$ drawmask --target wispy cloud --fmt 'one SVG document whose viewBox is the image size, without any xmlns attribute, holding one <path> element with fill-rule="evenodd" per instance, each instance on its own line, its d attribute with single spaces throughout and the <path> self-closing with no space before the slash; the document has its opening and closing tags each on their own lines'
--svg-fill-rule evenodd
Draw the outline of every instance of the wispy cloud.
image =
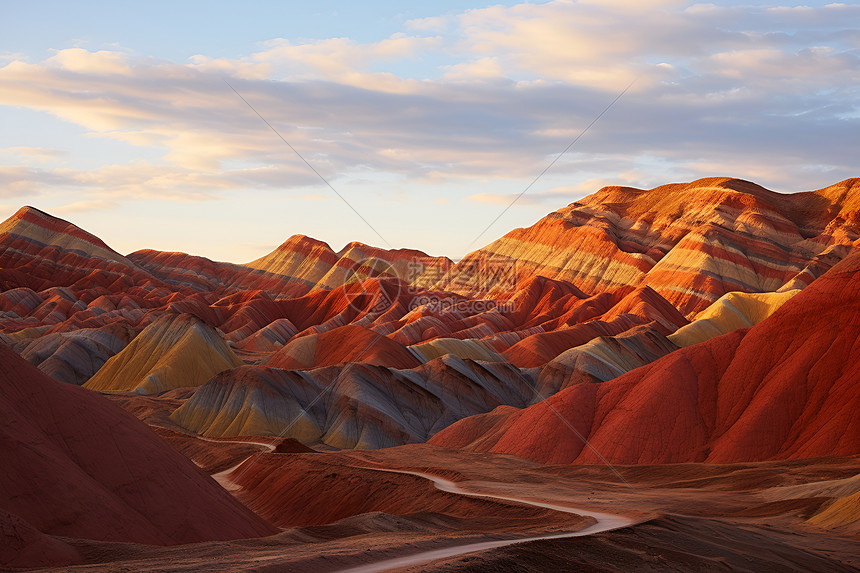
<svg viewBox="0 0 860 573">
<path fill-rule="evenodd" d="M 11 147 L 0 149 L 0 155 L 14 155 L 23 159 L 32 159 L 40 162 L 44 162 L 67 156 L 69 153 L 63 150 L 39 147 L 25 147 L 20 146 L 16 147 Z"/>
<path fill-rule="evenodd" d="M 590 178 L 582 181 L 575 185 L 554 187 L 545 191 L 524 194 L 518 193 L 480 193 L 467 196 L 466 200 L 471 202 L 504 206 L 514 203 L 525 205 L 539 205 L 556 206 L 573 202 L 582 198 L 604 187 L 616 185 L 647 186 L 648 182 L 638 173 L 632 172 L 628 173 L 620 173 L 612 179 Z"/>
<path fill-rule="evenodd" d="M 633 78 L 639 78 L 633 90 L 551 172 L 575 182 L 599 175 L 598 180 L 570 187 L 548 180 L 521 199 L 522 205 L 567 202 L 608 182 L 627 182 L 621 174 L 639 170 L 632 183 L 650 182 L 670 171 L 682 178 L 722 173 L 762 179 L 771 187 L 810 188 L 856 174 L 860 89 L 860 6 L 835 4 L 822 7 L 728 7 L 669 1 L 557 2 L 488 7 L 408 22 L 402 32 L 367 44 L 340 37 L 303 42 L 269 38 L 256 53 L 234 59 L 198 54 L 186 62 L 165 61 L 121 51 L 64 49 L 37 63 L 10 54 L 0 55 L 0 103 L 49 113 L 88 130 L 90 136 L 156 151 L 158 158 L 117 164 L 109 159 L 94 170 L 59 164 L 68 150 L 19 146 L 2 151 L 18 164 L 0 168 L 0 197 L 21 197 L 58 188 L 83 189 L 82 205 L 116 204 L 126 198 L 193 201 L 219 198 L 244 188 L 290 190 L 309 201 L 316 178 L 243 104 L 223 82 L 225 77 L 325 176 L 337 183 L 339 175 L 378 173 L 418 190 L 399 200 L 422 201 L 421 191 L 440 184 L 465 186 L 487 180 L 528 183 Z M 463 193 L 470 203 L 507 204 L 517 193 Z M 421 77 L 407 77 L 402 70 L 425 58 L 440 62 Z M 21 164 L 37 160 L 38 168 Z"/>
<path fill-rule="evenodd" d="M 118 203 L 110 201 L 100 200 L 87 200 L 85 201 L 79 201 L 54 209 L 59 214 L 72 214 L 96 211 L 112 210 L 121 207 Z"/>
</svg>

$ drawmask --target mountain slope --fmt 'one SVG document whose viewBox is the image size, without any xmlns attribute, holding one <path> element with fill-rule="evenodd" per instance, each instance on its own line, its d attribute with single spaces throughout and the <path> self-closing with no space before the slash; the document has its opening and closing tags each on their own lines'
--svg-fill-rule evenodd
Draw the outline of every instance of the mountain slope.
<svg viewBox="0 0 860 573">
<path fill-rule="evenodd" d="M 86 382 L 85 387 L 94 390 L 113 390 L 132 391 L 145 394 L 154 394 L 175 388 L 200 385 L 219 372 L 241 365 L 241 362 L 215 331 L 198 319 L 189 315 L 168 315 L 147 326 L 128 346 L 111 358 Z"/>
<path fill-rule="evenodd" d="M 274 532 L 273 528 L 253 514 L 137 419 L 95 393 L 53 380 L 0 344 L 0 456 L 5 464 L 0 476 L 0 510 L 13 514 L 42 533 L 68 537 L 168 545 L 213 540 L 263 536 Z"/>
<path fill-rule="evenodd" d="M 270 368 L 293 369 L 303 369 L 329 366 L 349 362 L 359 362 L 396 368 L 411 368 L 419 365 L 419 361 L 407 348 L 388 338 L 356 324 L 350 324 L 320 333 L 314 333 L 293 339 L 275 353 L 267 363 Z"/>
<path fill-rule="evenodd" d="M 589 294 L 629 285 L 648 285 L 685 314 L 698 312 L 728 291 L 772 292 L 792 282 L 791 288 L 802 287 L 846 255 L 860 235 L 860 179 L 850 179 L 818 191 L 781 195 L 749 182 L 727 178 L 708 178 L 685 184 L 670 184 L 647 190 L 610 186 L 551 214 L 527 229 L 516 229 L 495 242 L 466 256 L 447 277 L 432 286 L 465 294 L 474 290 L 473 270 L 500 260 L 516 261 L 519 279 L 537 275 L 570 282 Z M 490 290 L 494 296 L 505 296 L 504 287 Z"/>
<path fill-rule="evenodd" d="M 860 344 L 860 254 L 853 254 L 786 303 L 769 318 L 747 330 L 738 330 L 693 346 L 689 346 L 608 382 L 575 384 L 544 402 L 523 410 L 506 409 L 462 420 L 431 437 L 430 443 L 447 447 L 509 453 L 548 463 L 600 463 L 596 451 L 612 463 L 730 462 L 856 454 L 860 449 L 860 420 L 854 414 L 860 406 Z M 571 431 L 571 427 L 589 440 L 590 448 Z"/>
<path fill-rule="evenodd" d="M 66 221 L 50 215 L 32 207 L 23 207 L 0 225 L 0 285 L 9 280 L 16 282 L 15 286 L 24 286 L 39 290 L 53 286 L 88 288 L 95 286 L 109 287 L 118 283 L 127 286 L 157 284 L 159 281 L 93 235 Z"/>
<path fill-rule="evenodd" d="M 381 277 L 397 278 L 409 282 L 423 273 L 441 274 L 453 263 L 445 257 L 432 257 L 420 251 L 408 249 L 384 250 L 353 241 L 336 253 L 324 242 L 301 235 L 294 235 L 272 252 L 244 266 L 269 276 L 285 280 L 293 284 L 303 284 L 309 291 L 321 289 L 332 289 L 356 280 L 360 281 L 368 278 Z"/>
<path fill-rule="evenodd" d="M 425 441 L 434 433 L 463 417 L 490 410 L 501 404 L 526 405 L 534 398 L 534 383 L 528 375 L 507 364 L 486 364 L 445 355 L 408 371 L 356 363 L 301 371 L 245 366 L 221 373 L 207 382 L 171 415 L 171 420 L 184 428 L 207 436 L 226 437 L 245 435 L 267 435 L 294 438 L 307 445 L 324 444 L 339 448 L 378 448 Z"/>
</svg>

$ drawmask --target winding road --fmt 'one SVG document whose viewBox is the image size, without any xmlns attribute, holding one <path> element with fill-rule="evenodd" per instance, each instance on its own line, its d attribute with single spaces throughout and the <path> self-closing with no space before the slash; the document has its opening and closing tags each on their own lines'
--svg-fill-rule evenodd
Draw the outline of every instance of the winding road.
<svg viewBox="0 0 860 573">
<path fill-rule="evenodd" d="M 240 488 L 228 476 L 248 460 L 263 453 L 259 452 L 242 459 L 239 463 L 225 470 L 211 475 L 210 477 L 220 484 L 226 490 L 232 492 Z M 198 436 L 200 440 L 216 443 L 241 443 L 261 446 L 269 450 L 267 452 L 272 452 L 277 448 L 274 444 L 265 442 L 246 440 L 219 440 Z"/>
<path fill-rule="evenodd" d="M 629 517 L 546 503 L 514 497 L 486 494 L 465 491 L 454 482 L 434 475 L 420 472 L 382 468 L 363 467 L 363 469 L 417 476 L 432 481 L 437 489 L 446 492 L 470 497 L 485 498 L 515 502 L 594 518 L 596 523 L 576 531 L 563 533 L 542 535 L 506 540 L 475 542 L 440 549 L 425 551 L 407 556 L 389 559 L 342 570 L 338 573 L 373 573 L 421 564 L 440 559 L 522 543 L 541 540 L 558 539 L 587 536 L 633 525 L 637 521 Z"/>
<path fill-rule="evenodd" d="M 441 559 L 533 541 L 581 537 L 622 528 L 635 524 L 637 520 L 624 516 L 553 504 L 515 497 L 466 491 L 453 481 L 427 473 L 415 471 L 363 466 L 353 466 L 360 469 L 416 476 L 431 481 L 436 488 L 444 492 L 470 497 L 513 502 L 578 515 L 592 517 L 596 522 L 584 528 L 570 532 L 548 534 L 510 539 L 467 543 L 444 548 L 425 551 L 406 556 L 393 558 L 342 570 L 338 573 L 373 573 L 422 564 Z M 252 457 L 260 454 L 254 454 L 244 459 L 234 466 L 210 476 L 230 492 L 239 488 L 230 478 L 230 474 Z M 271 451 L 275 451 L 275 446 L 269 443 L 236 440 L 231 443 L 244 443 L 262 446 Z M 222 443 L 227 440 L 200 439 Z"/>
</svg>

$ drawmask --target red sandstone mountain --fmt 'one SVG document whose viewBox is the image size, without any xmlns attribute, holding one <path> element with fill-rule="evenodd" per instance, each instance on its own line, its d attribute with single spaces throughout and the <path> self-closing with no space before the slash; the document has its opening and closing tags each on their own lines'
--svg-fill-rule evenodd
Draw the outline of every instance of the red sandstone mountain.
<svg viewBox="0 0 860 573">
<path fill-rule="evenodd" d="M 0 474 L 0 508 L 4 514 L 4 523 L 19 523 L 12 529 L 2 527 L 3 548 L 27 543 L 27 537 L 46 544 L 33 530 L 46 535 L 166 545 L 261 536 L 275 532 L 273 528 L 237 502 L 210 478 L 130 414 L 91 391 L 54 381 L 0 344 L 0 455 L 5 466 Z M 60 551 L 58 558 L 62 562 L 70 556 Z"/>
<path fill-rule="evenodd" d="M 435 435 L 429 443 L 446 447 L 509 453 L 546 463 L 600 463 L 597 453 L 612 463 L 728 462 L 852 455 L 860 452 L 860 419 L 855 414 L 860 406 L 860 349 L 857 344 L 860 330 L 860 254 L 855 254 L 842 261 L 758 325 L 678 350 L 656 361 L 602 384 L 577 383 L 543 402 L 522 410 L 507 408 L 461 420 Z M 587 446 L 571 428 L 589 440 Z"/>
<path fill-rule="evenodd" d="M 104 288 L 116 292 L 133 286 L 154 285 L 160 282 L 127 259 L 108 247 L 103 241 L 66 221 L 57 218 L 31 207 L 23 207 L 0 226 L 0 285 L 4 290 L 16 287 L 27 287 L 38 290 L 54 286 L 66 286 L 74 289 L 85 288 Z"/>
<path fill-rule="evenodd" d="M 670 184 L 647 190 L 611 186 L 553 213 L 526 229 L 517 229 L 465 258 L 442 281 L 421 285 L 464 293 L 472 292 L 471 273 L 500 259 L 515 261 L 520 278 L 538 275 L 566 281 L 591 294 L 623 286 L 648 285 L 685 314 L 698 312 L 728 291 L 766 292 L 806 285 L 846 254 L 846 246 L 853 246 L 860 235 L 860 179 L 850 179 L 820 190 L 793 194 L 776 193 L 749 182 L 726 178 L 706 178 L 686 184 Z M 504 287 L 491 290 L 492 295 L 506 295 Z"/>
<path fill-rule="evenodd" d="M 330 537 L 338 545 L 331 568 L 351 544 L 365 560 L 365 535 L 419 526 L 419 538 L 461 529 L 469 535 L 571 525 L 552 521 L 553 512 L 443 494 L 422 478 L 372 471 L 373 460 L 416 469 L 461 455 L 460 469 L 483 486 L 505 483 L 513 467 L 524 492 L 576 490 L 585 500 L 601 467 L 540 466 L 509 456 L 473 456 L 467 452 L 507 452 L 550 464 L 601 463 L 596 451 L 614 463 L 719 462 L 792 459 L 860 454 L 857 352 L 860 255 L 851 255 L 858 238 L 858 179 L 817 191 L 784 196 L 743 181 L 721 178 L 644 190 L 608 187 L 472 254 L 458 264 L 416 251 L 378 249 L 354 242 L 337 253 L 323 242 L 295 235 L 271 253 L 245 266 L 190 255 L 143 250 L 124 257 L 85 230 L 29 207 L 0 225 L 0 460 L 0 566 L 32 567 L 114 557 L 158 569 L 180 556 L 230 554 L 230 569 L 240 562 L 237 551 L 258 556 L 265 568 L 292 551 L 318 552 Z M 144 426 L 88 388 L 93 386 L 149 422 L 200 465 L 220 472 L 257 449 L 244 435 L 284 436 L 323 448 L 380 448 L 430 440 L 430 444 L 372 452 L 313 453 L 294 440 L 232 473 L 238 499 L 280 526 L 312 526 L 258 542 L 184 547 L 161 560 L 135 559 L 164 549 L 76 540 L 80 538 L 165 544 L 266 535 L 275 531 Z M 802 484 L 805 495 L 781 492 L 767 506 L 742 508 L 752 517 L 802 512 L 810 525 L 857 533 L 856 478 L 839 479 L 837 499 L 824 503 L 830 484 Z M 747 484 L 765 479 L 760 466 L 655 466 L 632 469 L 646 482 L 661 474 L 683 490 L 683 513 L 691 515 L 690 475 L 702 476 L 722 506 L 763 503 Z M 728 526 L 703 526 L 695 543 L 708 557 L 696 562 L 713 566 L 720 544 L 748 543 L 750 520 L 731 537 L 712 543 Z M 646 525 L 599 540 L 653 558 L 640 536 Z M 778 552 L 769 563 L 822 564 L 799 548 L 787 562 Z M 791 472 L 807 466 L 805 461 L 780 462 Z M 826 476 L 845 478 L 849 469 L 832 467 Z M 808 479 L 824 479 L 813 464 Z M 773 465 L 767 481 L 783 470 Z M 465 474 L 441 472 L 459 481 Z"/>
<path fill-rule="evenodd" d="M 269 368 L 294 369 L 304 369 L 334 365 L 349 362 L 359 362 L 396 368 L 407 368 L 419 366 L 420 362 L 406 347 L 388 338 L 356 324 L 350 324 L 317 334 L 316 333 L 294 339 L 281 349 L 277 351 L 267 363 Z"/>
<path fill-rule="evenodd" d="M 247 268 L 264 273 L 268 276 L 281 277 L 293 284 L 303 284 L 310 290 L 331 289 L 347 283 L 377 277 L 397 278 L 409 282 L 423 273 L 432 274 L 442 274 L 452 263 L 446 257 L 431 257 L 420 251 L 408 249 L 384 250 L 353 241 L 336 253 L 326 243 L 300 235 L 295 235 L 266 256 L 246 264 Z"/>
<path fill-rule="evenodd" d="M 856 179 L 810 193 L 782 195 L 743 181 L 716 178 L 654 189 L 606 188 L 547 217 L 529 229 L 516 230 L 450 269 L 450 261 L 409 250 L 386 251 L 353 242 L 337 253 L 320 241 L 295 235 L 270 254 L 244 266 L 182 254 L 141 251 L 124 257 L 84 230 L 28 207 L 2 224 L 0 268 L 0 340 L 58 379 L 105 389 L 159 393 L 181 385 L 205 388 L 207 382 L 231 379 L 217 372 L 240 365 L 303 370 L 319 389 L 338 380 L 336 411 L 348 402 L 353 406 L 317 422 L 318 435 L 337 443 L 381 445 L 426 439 L 446 424 L 503 404 L 519 407 L 573 385 L 607 381 L 687 345 L 762 320 L 779 305 L 721 298 L 702 321 L 687 322 L 725 290 L 784 291 L 773 296 L 781 302 L 848 253 L 857 237 Z M 283 412 L 243 398 L 239 401 L 256 412 L 235 411 L 224 402 L 212 403 L 209 390 L 188 402 L 184 420 L 215 435 L 232 423 L 224 417 L 254 415 L 253 428 L 284 428 Z M 445 355 L 469 365 L 467 393 L 455 396 L 469 407 L 453 407 L 448 389 L 438 386 L 428 365 Z M 203 366 L 196 355 L 200 348 L 227 359 Z M 518 265 L 503 269 L 494 254 L 515 257 Z M 301 402 L 301 386 L 293 386 L 284 400 Z M 465 294 L 491 295 L 494 288 L 500 300 L 475 300 Z M 181 315 L 187 328 L 166 328 Z M 401 409 L 417 412 L 415 419 L 401 419 Z M 244 394 L 231 382 L 231 397 Z M 744 311 L 737 304 L 764 309 Z M 473 364 L 485 373 L 475 378 Z M 441 285 L 462 294 L 437 290 Z M 369 428 L 365 439 L 357 428 Z"/>
</svg>

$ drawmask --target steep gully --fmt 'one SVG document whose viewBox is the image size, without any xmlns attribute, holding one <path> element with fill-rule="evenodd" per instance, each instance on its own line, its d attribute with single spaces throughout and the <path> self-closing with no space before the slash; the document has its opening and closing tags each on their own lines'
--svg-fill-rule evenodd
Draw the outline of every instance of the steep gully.
<svg viewBox="0 0 860 573">
<path fill-rule="evenodd" d="M 438 490 L 448 493 L 477 498 L 485 498 L 523 504 L 593 518 L 595 522 L 579 530 L 568 532 L 481 542 L 474 542 L 438 549 L 420 552 L 412 555 L 378 561 L 343 570 L 339 573 L 374 573 L 426 563 L 431 561 L 533 541 L 579 537 L 587 536 L 630 526 L 640 521 L 626 516 L 593 511 L 580 508 L 552 504 L 522 498 L 466 491 L 454 482 L 428 473 L 363 465 L 355 467 L 367 470 L 416 476 L 431 481 Z M 211 476 L 228 491 L 234 491 L 239 488 L 229 476 L 248 460 L 261 454 L 257 453 L 247 457 L 234 466 Z M 275 448 L 274 444 L 251 440 L 237 441 L 230 440 L 234 443 L 243 443 L 262 446 L 273 452 Z M 224 440 L 214 440 L 200 437 L 205 441 L 222 442 Z"/>
</svg>

